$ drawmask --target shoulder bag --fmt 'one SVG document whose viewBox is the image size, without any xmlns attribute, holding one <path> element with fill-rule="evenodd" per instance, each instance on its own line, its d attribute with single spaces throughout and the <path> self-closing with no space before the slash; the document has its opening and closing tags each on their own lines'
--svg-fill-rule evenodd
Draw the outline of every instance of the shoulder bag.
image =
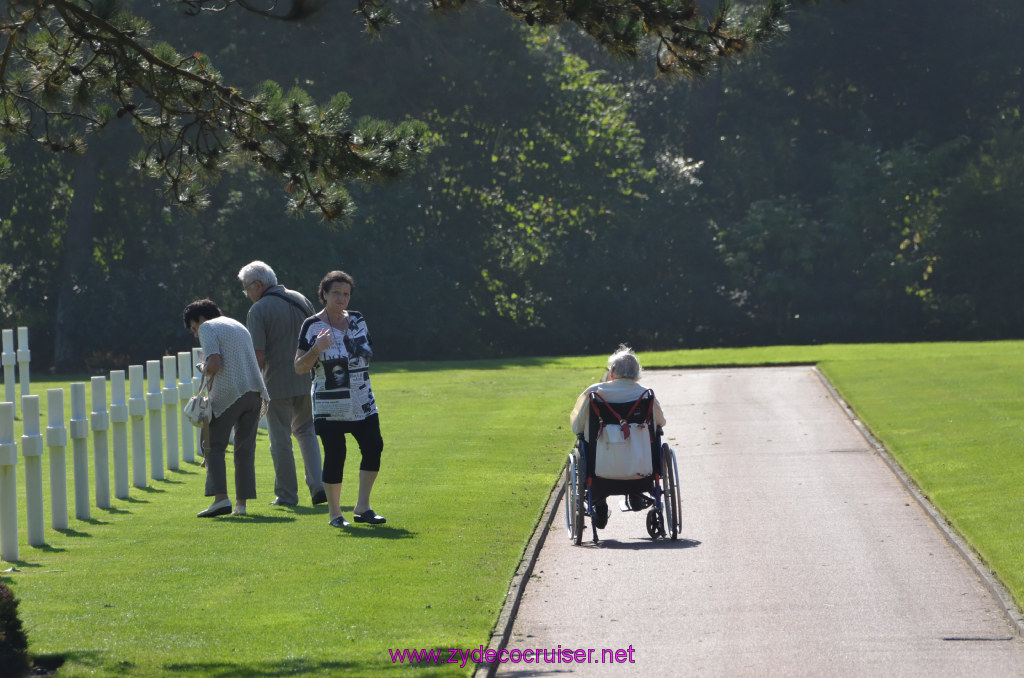
<svg viewBox="0 0 1024 678">
<path fill-rule="evenodd" d="M 191 423 L 194 427 L 203 427 L 208 425 L 212 418 L 212 402 L 209 395 L 209 391 L 212 386 L 212 377 L 208 381 L 205 372 L 201 380 L 199 388 L 196 394 L 191 397 L 183 408 L 184 415 Z"/>
</svg>

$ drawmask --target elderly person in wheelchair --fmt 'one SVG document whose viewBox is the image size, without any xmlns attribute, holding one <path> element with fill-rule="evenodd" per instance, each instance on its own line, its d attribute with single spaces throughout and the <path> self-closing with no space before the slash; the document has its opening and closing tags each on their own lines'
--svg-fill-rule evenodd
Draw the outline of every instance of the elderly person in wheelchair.
<svg viewBox="0 0 1024 678">
<path fill-rule="evenodd" d="M 648 516 L 648 532 L 652 537 L 665 536 L 666 521 L 675 540 L 678 530 L 678 493 L 674 452 L 661 442 L 661 433 L 666 421 L 662 408 L 653 391 L 640 384 L 641 365 L 630 347 L 623 345 L 609 357 L 604 380 L 587 388 L 578 398 L 570 416 L 571 428 L 579 438 L 566 466 L 567 492 L 566 516 L 570 537 L 578 544 L 581 540 L 583 515 L 590 515 L 596 543 L 598 530 L 606 527 L 610 513 L 607 500 L 610 495 L 625 495 L 624 510 L 640 511 L 654 505 Z"/>
</svg>

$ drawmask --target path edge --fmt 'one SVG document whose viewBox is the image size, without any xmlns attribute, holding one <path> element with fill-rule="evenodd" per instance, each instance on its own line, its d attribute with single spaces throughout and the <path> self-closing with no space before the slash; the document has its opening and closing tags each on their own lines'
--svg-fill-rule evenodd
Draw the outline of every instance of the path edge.
<svg viewBox="0 0 1024 678">
<path fill-rule="evenodd" d="M 555 510 L 564 492 L 565 486 L 565 474 L 563 470 L 552 490 L 546 504 L 509 586 L 502 609 L 491 635 L 486 652 L 495 658 L 508 643 L 524 592 L 555 516 Z M 501 663 L 496 659 L 490 662 L 481 661 L 477 663 L 473 678 L 493 678 Z"/>
<path fill-rule="evenodd" d="M 903 469 L 887 449 L 858 418 L 855 412 L 841 396 L 829 379 L 817 366 L 813 366 L 813 370 L 833 398 L 860 433 L 917 502 L 948 541 L 968 563 L 1002 609 L 1008 621 L 1019 636 L 1024 636 L 1024 618 L 1007 589 L 991 570 L 987 568 L 978 555 L 953 528 L 920 489 L 916 483 Z"/>
</svg>

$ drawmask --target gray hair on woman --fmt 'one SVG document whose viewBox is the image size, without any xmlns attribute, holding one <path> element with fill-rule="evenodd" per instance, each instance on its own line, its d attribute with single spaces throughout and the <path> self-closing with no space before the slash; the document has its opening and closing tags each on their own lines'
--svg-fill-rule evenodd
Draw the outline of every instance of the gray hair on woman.
<svg viewBox="0 0 1024 678">
<path fill-rule="evenodd" d="M 251 262 L 243 267 L 238 274 L 238 279 L 246 286 L 250 285 L 255 282 L 258 282 L 265 287 L 271 287 L 277 285 L 277 278 L 275 273 L 269 265 L 261 261 L 257 260 Z"/>
<path fill-rule="evenodd" d="M 641 367 L 639 361 L 631 348 L 622 343 L 617 350 L 608 358 L 608 370 L 617 377 L 636 381 L 640 379 L 641 373 Z"/>
</svg>

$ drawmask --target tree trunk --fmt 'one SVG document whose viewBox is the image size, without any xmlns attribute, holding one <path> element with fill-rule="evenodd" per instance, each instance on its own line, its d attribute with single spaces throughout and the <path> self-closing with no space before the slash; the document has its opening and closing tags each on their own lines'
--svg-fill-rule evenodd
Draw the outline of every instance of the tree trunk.
<svg viewBox="0 0 1024 678">
<path fill-rule="evenodd" d="M 53 364 L 58 372 L 81 371 L 83 363 L 78 335 L 84 324 L 75 311 L 75 298 L 82 290 L 81 285 L 86 276 L 91 256 L 95 203 L 99 187 L 99 153 L 97 148 L 90 148 L 78 161 L 72 181 L 72 200 L 70 205 L 64 244 L 63 262 L 60 270 L 56 317 L 55 321 L 54 358 Z"/>
</svg>

